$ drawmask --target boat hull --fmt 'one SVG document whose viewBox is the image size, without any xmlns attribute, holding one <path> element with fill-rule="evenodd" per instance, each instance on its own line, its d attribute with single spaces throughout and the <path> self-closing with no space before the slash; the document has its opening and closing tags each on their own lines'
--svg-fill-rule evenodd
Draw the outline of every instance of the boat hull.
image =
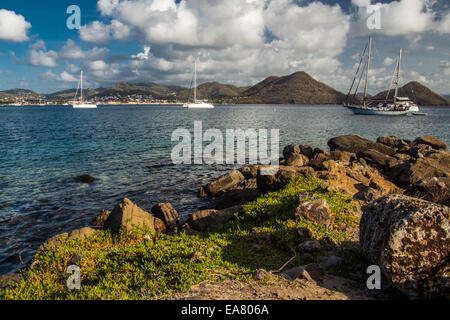
<svg viewBox="0 0 450 320">
<path fill-rule="evenodd" d="M 349 109 L 355 114 L 366 115 L 373 115 L 394 116 L 399 116 L 406 115 L 410 112 L 409 110 L 401 111 L 378 110 L 371 109 L 361 108 L 350 106 L 345 106 Z"/>
<path fill-rule="evenodd" d="M 95 104 L 74 104 L 71 106 L 75 109 L 93 109 L 97 108 L 97 105 Z"/>
<path fill-rule="evenodd" d="M 184 108 L 195 109 L 213 109 L 214 107 L 214 105 L 207 103 L 191 103 L 183 105 Z"/>
</svg>

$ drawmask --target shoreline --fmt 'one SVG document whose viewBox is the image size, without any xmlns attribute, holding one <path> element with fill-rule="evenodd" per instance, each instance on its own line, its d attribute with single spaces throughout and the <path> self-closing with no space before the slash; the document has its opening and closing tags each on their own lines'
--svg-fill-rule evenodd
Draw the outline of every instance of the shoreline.
<svg viewBox="0 0 450 320">
<path fill-rule="evenodd" d="M 126 198 L 111 211 L 105 211 L 95 218 L 90 227 L 75 230 L 69 234 L 58 235 L 46 241 L 29 265 L 22 271 L 25 278 L 31 274 L 49 272 L 39 266 L 39 260 L 47 254 L 57 254 L 61 248 L 74 251 L 73 245 L 78 243 L 89 247 L 90 240 L 96 243 L 110 239 L 131 239 L 133 245 L 120 244 L 123 251 L 155 245 L 160 241 L 167 241 L 167 245 L 175 252 L 179 249 L 175 243 L 183 240 L 201 249 L 180 257 L 179 263 L 193 269 L 193 279 L 212 279 L 195 268 L 197 263 L 202 265 L 208 261 L 237 274 L 225 281 L 254 281 L 258 276 L 254 273 L 265 274 L 264 279 L 271 279 L 281 287 L 289 277 L 305 281 L 317 291 L 324 280 L 338 282 L 344 279 L 355 281 L 350 275 L 356 272 L 352 267 L 356 260 L 360 264 L 366 261 L 368 253 L 363 244 L 354 245 L 365 239 L 360 230 L 361 209 L 366 216 L 375 209 L 366 209 L 378 201 L 398 202 L 413 208 L 416 202 L 410 198 L 396 198 L 395 194 L 405 194 L 433 201 L 419 204 L 429 206 L 448 219 L 448 168 L 449 155 L 446 144 L 432 137 L 421 137 L 412 142 L 393 137 L 379 137 L 376 142 L 357 136 L 342 136 L 329 140 L 330 152 L 304 145 L 290 145 L 284 148 L 279 172 L 275 175 L 266 177 L 259 174 L 260 166 L 246 167 L 232 171 L 214 180 L 199 190 L 199 197 L 215 199 L 215 208 L 193 212 L 187 224 L 178 225 L 178 212 L 169 204 L 157 204 L 147 213 Z M 228 239 L 231 235 L 242 237 L 253 246 L 240 251 L 234 248 L 226 254 L 237 254 L 241 258 L 224 259 L 223 251 L 234 244 Z M 0 277 L 0 284 L 9 277 L 11 281 L 1 287 L 17 288 L 27 283 L 20 275 L 6 276 Z M 401 287 L 387 292 L 385 298 L 396 297 L 412 290 Z M 354 287 L 352 293 L 364 298 L 384 298 Z M 304 202 L 325 200 L 327 204 L 321 203 L 315 210 L 305 209 Z M 173 297 L 190 293 L 186 290 L 199 283 L 195 281 L 186 283 L 182 292 L 172 292 Z M 259 259 L 264 258 L 264 249 L 279 257 L 263 263 Z M 286 259 L 292 256 L 292 251 L 280 248 L 298 243 L 293 262 Z M 286 225 L 272 221 L 273 215 L 281 214 L 286 220 Z M 132 229 L 133 221 L 145 228 L 144 232 Z M 201 239 L 206 239 L 212 245 L 206 252 Z M 7 291 L 14 296 L 14 289 L 0 289 L 0 298 Z M 66 297 L 70 292 L 57 290 L 54 294 Z M 66 256 L 62 261 L 66 264 L 76 256 L 76 252 L 70 257 Z M 245 262 L 248 254 L 256 256 L 254 261 Z M 276 214 L 271 206 L 280 204 L 280 211 Z M 290 236 L 284 239 L 278 235 L 286 231 Z M 284 264 L 290 262 L 279 272 L 272 272 Z M 81 256 L 90 256 L 88 250 Z M 282 271 L 288 272 L 283 276 L 278 275 Z M 265 263 L 266 269 L 258 272 L 261 268 Z M 425 292 L 432 297 L 435 292 Z M 249 271 L 253 279 L 247 279 Z M 349 204 L 356 207 L 350 210 Z M 144 266 L 136 265 L 137 270 Z M 345 245 L 346 241 L 354 244 Z M 337 267 L 341 272 L 334 272 Z"/>
</svg>

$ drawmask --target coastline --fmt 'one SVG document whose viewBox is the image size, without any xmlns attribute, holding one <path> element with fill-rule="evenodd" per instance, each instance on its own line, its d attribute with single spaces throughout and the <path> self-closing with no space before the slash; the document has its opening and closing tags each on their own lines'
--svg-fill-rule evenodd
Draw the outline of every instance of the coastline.
<svg viewBox="0 0 450 320">
<path fill-rule="evenodd" d="M 329 139 L 330 152 L 304 145 L 289 145 L 284 149 L 278 173 L 267 177 L 260 175 L 260 166 L 244 167 L 219 177 L 200 189 L 198 196 L 215 199 L 215 208 L 194 212 L 187 224 L 179 225 L 177 211 L 170 204 L 157 204 L 147 212 L 138 207 L 128 199 L 124 199 L 111 211 L 102 212 L 90 226 L 50 238 L 41 248 L 29 265 L 18 274 L 1 277 L 0 299 L 16 298 L 25 290 L 35 298 L 99 299 L 103 298 L 142 299 L 200 297 L 212 299 L 228 298 L 213 288 L 218 281 L 227 284 L 225 292 L 233 293 L 233 286 L 257 285 L 259 298 L 272 297 L 274 288 L 286 290 L 279 297 L 287 300 L 292 292 L 286 289 L 292 284 L 297 285 L 297 298 L 305 297 L 315 299 L 330 298 L 329 284 L 340 285 L 335 299 L 404 299 L 406 295 L 421 294 L 410 287 L 404 288 L 388 270 L 383 270 L 395 283 L 381 293 L 359 288 L 365 281 L 365 269 L 370 263 L 371 253 L 365 235 L 376 231 L 376 224 L 368 218 L 380 207 L 387 208 L 393 203 L 404 206 L 414 215 L 424 206 L 448 222 L 448 167 L 449 156 L 446 144 L 432 137 L 422 137 L 410 142 L 396 137 L 379 137 L 376 142 L 357 136 L 344 136 Z M 65 267 L 71 264 L 82 265 L 82 290 L 73 292 L 65 288 Z M 423 292 L 425 298 L 446 293 L 444 287 Z M 437 248 L 431 240 L 428 247 L 419 247 L 420 254 Z M 428 274 L 420 283 L 436 281 L 437 274 Z M 441 248 L 448 248 L 449 230 L 445 230 L 444 243 L 440 243 Z M 312 210 L 304 203 L 326 200 Z M 429 227 L 424 220 L 423 225 L 419 223 L 415 228 Z M 101 277 L 109 279 L 110 284 L 102 283 Z M 416 200 L 408 196 L 415 196 L 429 201 Z M 31 278 L 42 279 L 32 285 Z M 141 227 L 133 227 L 133 220 Z M 406 194 L 400 198 L 394 194 Z M 396 272 L 397 277 L 406 275 Z M 302 285 L 309 289 L 299 290 Z"/>
</svg>

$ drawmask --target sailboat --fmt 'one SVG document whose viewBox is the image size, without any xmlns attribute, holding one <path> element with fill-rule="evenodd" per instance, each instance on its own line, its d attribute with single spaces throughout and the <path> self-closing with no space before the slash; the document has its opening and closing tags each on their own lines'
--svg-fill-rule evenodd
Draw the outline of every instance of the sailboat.
<svg viewBox="0 0 450 320">
<path fill-rule="evenodd" d="M 344 104 L 344 107 L 349 108 L 354 114 L 371 115 L 406 115 L 412 113 L 417 113 L 419 109 L 418 105 L 413 102 L 409 97 L 399 97 L 398 94 L 400 79 L 402 56 L 402 49 L 400 49 L 399 56 L 390 86 L 385 99 L 368 98 L 367 94 L 368 88 L 368 82 L 370 66 L 372 43 L 372 36 L 370 36 L 369 41 L 364 50 L 358 67 L 356 73 Z M 365 78 L 365 84 L 363 101 L 362 105 L 354 105 L 349 102 L 349 99 L 359 73 L 367 47 L 368 51 L 367 61 L 364 66 L 354 93 L 351 100 L 355 100 L 356 94 L 364 73 L 364 69 L 366 69 Z M 393 82 L 395 85 L 395 89 L 393 98 L 389 98 Z"/>
<path fill-rule="evenodd" d="M 184 104 L 183 103 L 183 108 L 196 109 L 210 109 L 214 108 L 214 105 L 206 102 L 204 101 L 198 101 L 197 98 L 197 61 L 195 61 L 194 64 L 194 102 L 192 103 L 188 102 Z"/>
<path fill-rule="evenodd" d="M 83 100 L 83 71 L 81 71 L 79 84 L 75 95 L 74 100 L 72 103 L 72 107 L 75 109 L 90 109 L 97 108 L 97 104 L 85 103 Z M 76 100 L 77 95 L 78 93 L 78 89 L 80 89 L 80 100 Z"/>
</svg>

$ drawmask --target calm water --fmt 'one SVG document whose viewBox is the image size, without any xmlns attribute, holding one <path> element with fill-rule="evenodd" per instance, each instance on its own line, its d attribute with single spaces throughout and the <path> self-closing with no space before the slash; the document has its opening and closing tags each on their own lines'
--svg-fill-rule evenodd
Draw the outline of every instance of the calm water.
<svg viewBox="0 0 450 320">
<path fill-rule="evenodd" d="M 330 106 L 218 106 L 213 110 L 186 110 L 178 106 L 107 106 L 94 110 L 74 110 L 69 107 L 0 107 L 0 274 L 12 272 L 21 266 L 19 255 L 25 264 L 30 259 L 41 243 L 51 236 L 87 225 L 101 209 L 110 209 L 124 197 L 128 197 L 147 211 L 157 202 L 171 202 L 184 218 L 197 209 L 209 207 L 211 202 L 196 197 L 199 187 L 230 168 L 224 165 L 206 166 L 173 166 L 170 157 L 172 147 L 171 136 L 173 130 L 181 126 L 192 131 L 194 120 L 203 120 L 203 130 L 211 128 L 224 129 L 270 128 L 280 129 L 280 148 L 289 143 L 306 144 L 326 148 L 328 138 L 345 134 L 359 134 L 372 139 L 382 135 L 396 135 L 403 138 L 412 139 L 422 135 L 432 135 L 450 143 L 450 107 L 422 108 L 428 117 L 397 117 L 357 116 L 342 107 Z M 100 180 L 90 185 L 75 182 L 73 177 L 82 174 L 90 174 Z"/>
</svg>

